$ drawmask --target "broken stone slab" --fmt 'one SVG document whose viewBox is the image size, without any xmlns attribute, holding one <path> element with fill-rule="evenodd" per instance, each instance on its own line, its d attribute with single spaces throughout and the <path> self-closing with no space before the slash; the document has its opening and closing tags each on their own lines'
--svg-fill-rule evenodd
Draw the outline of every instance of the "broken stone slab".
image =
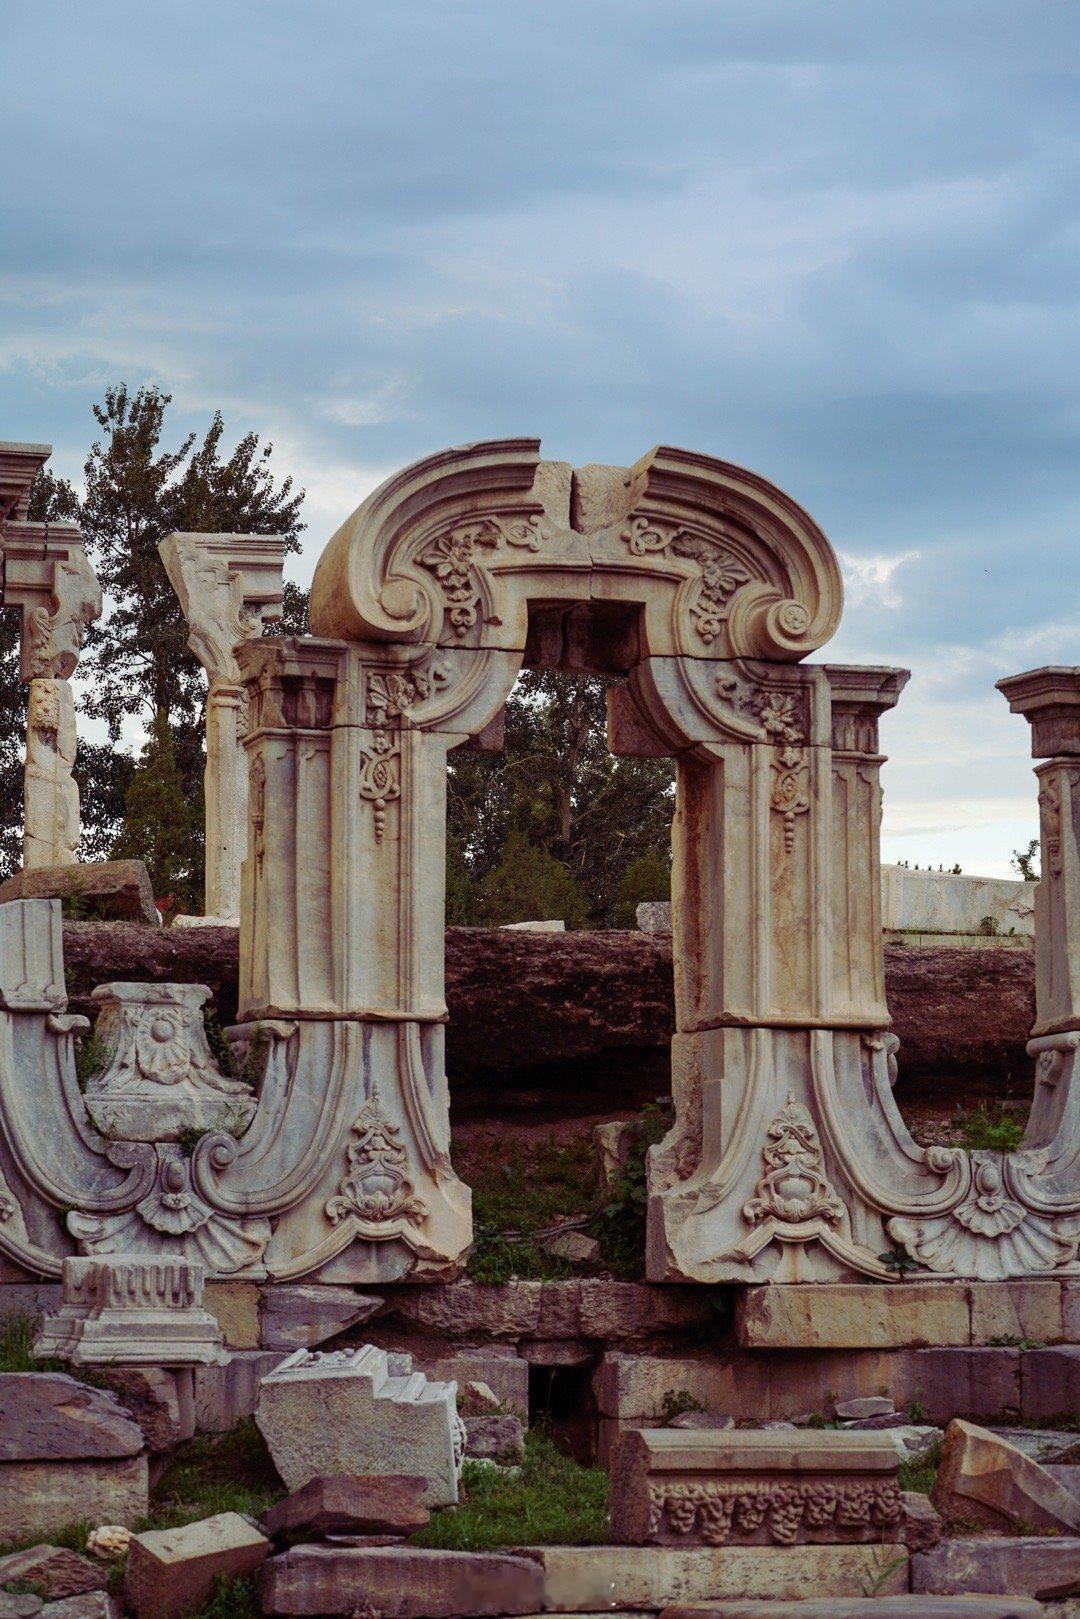
<svg viewBox="0 0 1080 1619">
<path fill-rule="evenodd" d="M 793 1602 L 716 1602 L 665 1608 L 659 1619 L 1045 1619 L 1045 1611 L 1039 1602 L 1022 1597 L 993 1598 L 905 1596 L 839 1598 Z"/>
<path fill-rule="evenodd" d="M 0 1558 L 0 1589 L 19 1583 L 34 1586 L 43 1598 L 53 1601 L 106 1588 L 109 1577 L 108 1570 L 99 1563 L 94 1563 L 70 1549 L 46 1544 L 40 1544 Z"/>
<path fill-rule="evenodd" d="M 136 1456 L 143 1449 L 143 1436 L 139 1427 L 112 1392 L 95 1388 L 59 1372 L 33 1372 L 29 1373 L 0 1373 L 0 1462 L 49 1461 Z"/>
<path fill-rule="evenodd" d="M 527 1556 L 501 1553 L 417 1549 L 409 1546 L 357 1548 L 301 1545 L 269 1560 L 260 1574 L 259 1589 L 263 1613 L 278 1615 L 322 1615 L 361 1612 L 374 1603 L 381 1619 L 477 1619 L 481 1616 L 536 1614 L 546 1607 L 543 1568 Z"/>
<path fill-rule="evenodd" d="M 283 1351 L 232 1351 L 225 1362 L 195 1368 L 193 1375 L 196 1430 L 200 1432 L 227 1432 L 245 1418 L 253 1414 L 257 1404 L 262 1379 L 287 1357 Z"/>
<path fill-rule="evenodd" d="M 835 1418 L 840 1421 L 854 1421 L 886 1417 L 891 1418 L 897 1415 L 894 1403 L 890 1398 L 879 1396 L 869 1396 L 839 1401 L 833 1407 Z"/>
<path fill-rule="evenodd" d="M 260 1315 L 260 1343 L 263 1348 L 288 1351 L 316 1347 L 347 1328 L 365 1322 L 382 1307 L 383 1299 L 359 1293 L 349 1287 L 324 1284 L 277 1284 L 263 1290 Z"/>
<path fill-rule="evenodd" d="M 731 1416 L 693 1410 L 679 1413 L 666 1425 L 671 1429 L 682 1430 L 723 1431 L 735 1428 L 735 1419 Z"/>
<path fill-rule="evenodd" d="M 1067 1534 L 1080 1532 L 1080 1502 L 1048 1473 L 1042 1466 L 988 1430 L 956 1418 L 946 1430 L 940 1467 L 931 1494 L 932 1503 L 944 1520 L 966 1520 L 991 1529 L 1044 1528 Z"/>
<path fill-rule="evenodd" d="M 616 1441 L 611 1470 L 611 1535 L 620 1545 L 777 1545 L 898 1541 L 903 1530 L 904 1508 L 897 1480 L 899 1457 L 894 1445 L 874 1435 L 830 1430 L 807 1430 L 782 1438 L 761 1430 L 717 1432 L 658 1430 L 627 1431 Z"/>
<path fill-rule="evenodd" d="M 1080 1586 L 1080 1538 L 1047 1536 L 1004 1537 L 996 1536 L 946 1539 L 928 1551 L 916 1554 L 911 1561 L 911 1588 L 913 1592 L 937 1594 L 1020 1594 L 1046 1600 L 1075 1594 Z"/>
<path fill-rule="evenodd" d="M 922 1551 L 938 1543 L 943 1536 L 944 1528 L 940 1516 L 926 1495 L 913 1491 L 903 1491 L 902 1496 L 904 1507 L 903 1541 L 910 1551 Z"/>
<path fill-rule="evenodd" d="M 315 1478 L 264 1512 L 261 1526 L 268 1536 L 320 1538 L 327 1535 L 406 1535 L 426 1526 L 430 1515 L 421 1502 L 428 1482 L 424 1477 L 399 1475 L 366 1476 L 339 1474 Z"/>
<path fill-rule="evenodd" d="M 178 1619 L 201 1612 L 219 1578 L 239 1578 L 252 1575 L 272 1550 L 270 1541 L 237 1512 L 224 1512 L 180 1528 L 144 1532 L 131 1538 L 125 1577 L 125 1599 L 138 1619 Z"/>
<path fill-rule="evenodd" d="M 99 1590 L 67 1598 L 57 1602 L 47 1604 L 41 1611 L 42 1619 L 121 1619 L 121 1609 L 109 1594 Z"/>
<path fill-rule="evenodd" d="M 0 884 L 0 902 L 37 898 L 56 898 L 67 903 L 69 910 L 78 911 L 80 919 L 138 922 L 160 927 L 160 919 L 154 901 L 151 882 L 144 862 L 136 860 L 120 860 L 96 863 L 74 864 L 20 871 Z"/>
<path fill-rule="evenodd" d="M 1064 1462 L 1069 1459 L 1069 1452 L 1074 1449 L 1080 1451 L 1080 1445 L 1075 1432 L 1002 1426 L 990 1430 L 1031 1458 L 1044 1464 L 1051 1461 Z"/>
<path fill-rule="evenodd" d="M 145 1366 L 133 1368 L 111 1368 L 102 1374 L 104 1380 L 141 1429 L 147 1449 L 152 1453 L 165 1452 L 192 1437 L 195 1431 L 195 1413 L 190 1374 L 183 1369 L 166 1370 L 159 1367 Z"/>
<path fill-rule="evenodd" d="M 42 1613 L 44 1604 L 42 1598 L 30 1593 L 10 1593 L 0 1590 L 0 1619 L 28 1619 Z"/>
<path fill-rule="evenodd" d="M 524 1458 L 525 1450 L 523 1425 L 519 1417 L 511 1414 L 487 1414 L 464 1418 L 466 1433 L 466 1456 L 473 1459 L 518 1462 Z"/>
<path fill-rule="evenodd" d="M 298 1350 L 263 1378 L 255 1418 L 277 1469 L 289 1489 L 295 1491 L 314 1477 L 342 1473 L 366 1475 L 421 1475 L 428 1481 L 422 1502 L 426 1507 L 456 1503 L 465 1432 L 456 1410 L 456 1384 L 433 1381 L 413 1369 L 410 1357 L 369 1346 L 332 1352 Z"/>
<path fill-rule="evenodd" d="M 487 1383 L 477 1380 L 471 1380 L 459 1389 L 458 1404 L 459 1412 L 464 1416 L 477 1416 L 497 1413 L 501 1405 L 501 1401 Z"/>
<path fill-rule="evenodd" d="M 930 1425 L 907 1425 L 884 1430 L 890 1440 L 896 1445 L 901 1461 L 923 1460 L 932 1454 L 936 1447 L 943 1439 L 943 1429 Z"/>
<path fill-rule="evenodd" d="M 583 1232 L 563 1232 L 546 1239 L 541 1244 L 545 1251 L 557 1258 L 561 1258 L 573 1264 L 595 1263 L 600 1257 L 600 1242 Z"/>
<path fill-rule="evenodd" d="M 130 1526 L 148 1513 L 148 1469 L 145 1454 L 112 1460 L 34 1461 L 0 1463 L 0 1523 L 6 1540 L 15 1541 L 52 1534 L 77 1522 L 106 1523 Z"/>
<path fill-rule="evenodd" d="M 902 1544 L 695 1547 L 686 1549 L 613 1545 L 523 1548 L 544 1572 L 544 1610 L 556 1613 L 598 1613 L 607 1610 L 658 1610 L 683 1603 L 735 1598 L 791 1600 L 832 1596 L 863 1596 L 868 1587 L 885 1595 L 908 1590 L 908 1551 Z"/>
<path fill-rule="evenodd" d="M 1073 1464 L 1064 1465 L 1050 1464 L 1045 1465 L 1045 1470 L 1060 1484 L 1076 1497 L 1080 1498 L 1080 1464 Z"/>
</svg>

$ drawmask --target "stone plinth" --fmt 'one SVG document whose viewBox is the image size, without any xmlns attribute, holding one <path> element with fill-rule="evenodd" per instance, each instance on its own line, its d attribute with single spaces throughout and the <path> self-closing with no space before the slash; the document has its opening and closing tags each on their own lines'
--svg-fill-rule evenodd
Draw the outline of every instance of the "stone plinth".
<svg viewBox="0 0 1080 1619">
<path fill-rule="evenodd" d="M 180 1260 L 119 1260 L 67 1258 L 63 1266 L 63 1299 L 59 1311 L 46 1317 L 33 1349 L 36 1356 L 66 1359 L 78 1365 L 121 1365 L 190 1366 L 211 1364 L 225 1359 L 220 1330 L 215 1320 L 202 1308 L 203 1270 L 197 1263 Z"/>
<path fill-rule="evenodd" d="M 902 1528 L 904 1512 L 897 1480 L 899 1453 L 887 1434 L 809 1430 L 780 1434 L 765 1432 L 658 1430 L 625 1432 L 616 1442 L 612 1468 L 612 1539 L 625 1545 L 775 1545 L 896 1541 Z"/>
<path fill-rule="evenodd" d="M 409 1355 L 391 1355 L 371 1345 L 327 1353 L 298 1351 L 263 1378 L 255 1417 L 278 1471 L 290 1490 L 296 1490 L 315 1477 L 336 1474 L 423 1476 L 427 1482 L 421 1501 L 427 1507 L 456 1503 L 465 1435 L 456 1410 L 456 1384 L 433 1382 L 414 1370 Z"/>
</svg>

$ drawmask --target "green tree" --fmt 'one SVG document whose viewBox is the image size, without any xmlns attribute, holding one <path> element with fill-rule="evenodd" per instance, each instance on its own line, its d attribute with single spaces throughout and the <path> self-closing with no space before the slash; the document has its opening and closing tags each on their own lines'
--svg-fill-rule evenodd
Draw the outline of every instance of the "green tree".
<svg viewBox="0 0 1080 1619">
<path fill-rule="evenodd" d="M 201 898 L 203 878 L 203 806 L 201 790 L 193 797 L 189 794 L 178 763 L 173 731 L 165 713 L 157 714 L 127 790 L 124 817 L 112 851 L 115 859 L 135 858 L 145 861 L 156 900 L 166 913 L 196 909 Z"/>
<path fill-rule="evenodd" d="M 673 805 L 673 771 L 671 761 L 612 757 L 606 747 L 606 693 L 611 677 L 566 675 L 552 671 L 527 671 L 521 675 L 506 705 L 504 747 L 495 755 L 459 750 L 450 755 L 448 794 L 448 835 L 453 855 L 478 886 L 501 861 L 513 829 L 519 830 L 530 845 L 545 851 L 569 870 L 591 924 L 610 927 L 618 904 L 620 884 L 630 864 L 652 851 L 667 861 Z"/>
<path fill-rule="evenodd" d="M 510 834 L 500 861 L 477 885 L 477 919 L 490 926 L 523 921 L 563 919 L 569 927 L 582 927 L 587 920 L 585 906 L 571 871 L 545 849 L 531 842 L 522 831 L 515 829 Z"/>
<path fill-rule="evenodd" d="M 613 918 L 614 926 L 620 928 L 633 928 L 636 924 L 636 909 L 641 902 L 670 900 L 671 891 L 670 852 L 651 847 L 630 863 L 619 883 L 617 901 Z"/>
</svg>

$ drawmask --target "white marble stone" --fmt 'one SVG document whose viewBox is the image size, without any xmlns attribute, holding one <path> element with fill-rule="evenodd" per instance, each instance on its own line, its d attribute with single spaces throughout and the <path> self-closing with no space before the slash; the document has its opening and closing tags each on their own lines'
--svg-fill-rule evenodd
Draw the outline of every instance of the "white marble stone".
<svg viewBox="0 0 1080 1619">
<path fill-rule="evenodd" d="M 421 1503 L 430 1507 L 456 1503 L 466 1433 L 456 1410 L 456 1382 L 434 1382 L 413 1369 L 409 1355 L 392 1355 L 371 1345 L 332 1352 L 298 1351 L 263 1378 L 255 1420 L 266 1441 L 277 1470 L 290 1490 L 298 1489 L 314 1477 L 345 1473 L 361 1475 L 412 1475 L 428 1479 Z"/>
<path fill-rule="evenodd" d="M 59 1310 L 46 1316 L 32 1351 L 40 1358 L 56 1357 L 80 1365 L 184 1367 L 217 1363 L 227 1359 L 219 1326 L 202 1306 L 203 1270 L 198 1264 L 181 1260 L 67 1258 L 63 1265 L 63 1297 Z"/>
</svg>

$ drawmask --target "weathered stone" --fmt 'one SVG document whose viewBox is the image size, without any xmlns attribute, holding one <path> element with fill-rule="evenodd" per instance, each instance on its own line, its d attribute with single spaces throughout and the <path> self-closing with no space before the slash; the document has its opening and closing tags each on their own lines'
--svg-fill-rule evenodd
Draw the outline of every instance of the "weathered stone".
<svg viewBox="0 0 1080 1619">
<path fill-rule="evenodd" d="M 55 898 L 77 905 L 81 920 L 94 917 L 108 921 L 120 920 L 153 925 L 160 924 L 149 877 L 144 863 L 137 859 L 54 866 L 21 871 L 0 884 L 0 904 L 13 899 Z"/>
<path fill-rule="evenodd" d="M 970 1283 L 968 1288 L 971 1302 L 971 1342 L 975 1345 L 1009 1342 L 1032 1341 L 1055 1344 L 1063 1337 L 1063 1283 L 1052 1279 L 1028 1278 L 1013 1278 L 1006 1281 Z"/>
<path fill-rule="evenodd" d="M 887 1435 L 897 1447 L 898 1453 L 902 1461 L 915 1460 L 923 1460 L 932 1454 L 943 1438 L 943 1428 L 931 1425 L 917 1425 L 912 1424 L 886 1430 Z"/>
<path fill-rule="evenodd" d="M 1062 1465 L 1050 1464 L 1045 1466 L 1045 1471 L 1074 1496 L 1080 1499 L 1080 1463 Z"/>
<path fill-rule="evenodd" d="M 866 1597 L 799 1601 L 791 1603 L 724 1601 L 665 1609 L 659 1619 L 1045 1619 L 1045 1611 L 1040 1604 L 1023 1597 L 974 1602 L 969 1597 L 902 1596 Z"/>
<path fill-rule="evenodd" d="M 1026 1428 L 1006 1425 L 994 1428 L 997 1435 L 1031 1458 L 1044 1464 L 1051 1462 L 1067 1463 L 1073 1460 L 1080 1460 L 1080 1441 L 1075 1433 L 1070 1431 Z"/>
<path fill-rule="evenodd" d="M 31 1616 L 41 1614 L 43 1610 L 43 1598 L 32 1594 L 11 1593 L 0 1591 L 0 1619 L 27 1619 Z"/>
<path fill-rule="evenodd" d="M 77 1365 L 123 1365 L 186 1366 L 207 1364 L 225 1359 L 220 1330 L 202 1304 L 204 1269 L 200 1263 L 171 1256 L 139 1254 L 121 1257 L 65 1257 L 62 1276 L 63 1295 L 60 1309 L 46 1317 L 32 1349 L 36 1356 L 59 1356 Z"/>
<path fill-rule="evenodd" d="M 520 1418 L 514 1415 L 490 1414 L 465 1417 L 466 1441 L 466 1456 L 477 1459 L 520 1461 L 524 1456 L 524 1429 Z"/>
<path fill-rule="evenodd" d="M 594 1342 L 579 1338 L 558 1339 L 521 1339 L 517 1349 L 526 1363 L 548 1368 L 585 1365 L 596 1359 L 598 1345 Z"/>
<path fill-rule="evenodd" d="M 492 1390 L 500 1406 L 526 1417 L 529 1409 L 529 1363 L 509 1345 L 493 1344 L 478 1346 L 446 1346 L 436 1354 L 431 1343 L 417 1340 L 406 1349 L 412 1356 L 414 1366 L 433 1381 L 456 1381 L 460 1389 L 472 1381 L 481 1382 Z M 459 1392 L 459 1409 L 463 1408 Z"/>
<path fill-rule="evenodd" d="M 1021 1369 L 1022 1413 L 1026 1421 L 1043 1422 L 1075 1415 L 1080 1409 L 1080 1344 L 1070 1344 L 1053 1348 L 1025 1350 L 1022 1354 Z"/>
<path fill-rule="evenodd" d="M 970 1338 L 970 1317 L 966 1289 L 949 1284 L 924 1282 L 887 1285 L 864 1283 L 769 1285 L 748 1288 L 740 1297 L 737 1307 L 738 1342 L 748 1347 L 778 1349 L 813 1348 L 894 1348 L 933 1345 L 968 1345 Z"/>
<path fill-rule="evenodd" d="M 598 1409 L 603 1415 L 623 1419 L 664 1419 L 673 1403 L 692 1401 L 704 1410 L 758 1417 L 769 1415 L 771 1370 L 765 1357 L 755 1357 L 752 1364 L 742 1365 L 746 1357 L 700 1353 L 689 1357 L 639 1355 L 618 1351 L 605 1355 L 592 1381 Z"/>
<path fill-rule="evenodd" d="M 545 1606 L 544 1578 L 540 1566 L 530 1558 L 499 1553 L 422 1550 L 410 1547 L 364 1548 L 301 1546 L 269 1560 L 260 1576 L 260 1595 L 264 1613 L 283 1615 L 319 1615 L 352 1613 L 375 1601 L 381 1619 L 469 1619 L 477 1616 L 539 1613 Z"/>
<path fill-rule="evenodd" d="M 583 1232 L 566 1232 L 557 1234 L 544 1240 L 542 1246 L 550 1254 L 574 1264 L 594 1263 L 600 1256 L 600 1242 Z"/>
<path fill-rule="evenodd" d="M 118 1562 L 126 1556 L 132 1533 L 130 1529 L 121 1525 L 105 1524 L 97 1527 L 88 1534 L 85 1548 L 87 1553 L 106 1563 Z"/>
<path fill-rule="evenodd" d="M 20 1281 L 0 1285 L 0 1319 L 14 1315 L 26 1316 L 35 1321 L 59 1305 L 62 1294 L 61 1284 Z"/>
<path fill-rule="evenodd" d="M 104 1588 L 108 1582 L 108 1570 L 69 1549 L 45 1544 L 38 1545 L 0 1558 L 0 1589 L 19 1582 L 36 1587 L 40 1595 L 51 1601 Z"/>
<path fill-rule="evenodd" d="M 209 1598 L 217 1579 L 248 1577 L 262 1565 L 271 1550 L 271 1542 L 236 1512 L 224 1512 L 180 1528 L 144 1532 L 131 1538 L 125 1577 L 125 1597 L 138 1619 L 178 1619 L 199 1613 Z"/>
<path fill-rule="evenodd" d="M 194 1436 L 195 1414 L 190 1374 L 148 1366 L 134 1368 L 110 1368 L 103 1373 L 104 1380 L 139 1425 L 148 1451 L 161 1453 Z"/>
<path fill-rule="evenodd" d="M 111 1596 L 100 1590 L 70 1597 L 58 1602 L 48 1604 L 42 1611 L 43 1619 L 121 1619 L 121 1610 Z"/>
<path fill-rule="evenodd" d="M 657 1610 L 682 1603 L 725 1598 L 798 1599 L 809 1597 L 863 1595 L 868 1585 L 883 1595 L 908 1590 L 908 1554 L 905 1546 L 877 1545 L 749 1546 L 697 1547 L 688 1549 L 648 1546 L 537 1547 L 529 1550 L 544 1571 L 544 1609 L 557 1613 L 601 1612 L 604 1608 Z"/>
<path fill-rule="evenodd" d="M 1021 1351 L 1014 1348 L 943 1348 L 918 1349 L 899 1362 L 893 1392 L 899 1403 L 908 1406 L 917 1401 L 930 1420 L 943 1423 L 958 1415 L 979 1418 L 1000 1418 L 1019 1414 L 1021 1402 Z"/>
<path fill-rule="evenodd" d="M 667 1427 L 678 1430 L 725 1431 L 736 1426 L 733 1416 L 712 1414 L 704 1411 L 690 1410 L 679 1413 L 668 1422 Z"/>
<path fill-rule="evenodd" d="M 459 1413 L 463 1416 L 478 1416 L 497 1412 L 501 1404 L 499 1398 L 486 1382 L 473 1380 L 459 1388 L 458 1401 Z"/>
<path fill-rule="evenodd" d="M 456 1502 L 464 1435 L 456 1410 L 454 1383 L 429 1382 L 423 1374 L 412 1370 L 409 1356 L 388 1357 L 385 1351 L 369 1346 L 330 1353 L 298 1350 L 264 1378 L 255 1416 L 279 1474 L 292 1491 L 314 1477 L 339 1473 L 422 1475 L 427 1481 L 423 1504 L 433 1506 Z"/>
<path fill-rule="evenodd" d="M 263 1378 L 287 1357 L 282 1351 L 232 1352 L 224 1363 L 194 1368 L 194 1392 L 196 1429 L 202 1432 L 227 1432 L 245 1417 L 252 1415 L 258 1402 L 260 1385 Z"/>
<path fill-rule="evenodd" d="M 903 1491 L 902 1496 L 904 1507 L 903 1541 L 911 1552 L 926 1550 L 940 1541 L 944 1531 L 941 1517 L 927 1496 L 916 1491 Z"/>
<path fill-rule="evenodd" d="M 953 1594 L 1017 1594 L 1046 1599 L 1075 1594 L 1080 1587 L 1080 1537 L 1003 1537 L 947 1538 L 931 1549 L 911 1557 L 911 1591 L 918 1593 Z"/>
<path fill-rule="evenodd" d="M 428 1481 L 420 1476 L 390 1475 L 364 1476 L 341 1474 L 314 1478 L 263 1513 L 262 1527 L 266 1535 L 320 1538 L 327 1535 L 406 1535 L 425 1526 L 430 1514 L 421 1503 Z"/>
<path fill-rule="evenodd" d="M 496 1287 L 463 1280 L 450 1286 L 436 1285 L 399 1288 L 388 1299 L 388 1306 L 395 1316 L 416 1326 L 444 1334 L 451 1339 L 479 1337 L 513 1341 L 524 1336 L 539 1336 L 541 1282 L 533 1281 L 515 1281 Z"/>
<path fill-rule="evenodd" d="M 316 1284 L 278 1285 L 264 1289 L 261 1310 L 261 1345 L 265 1348 L 289 1351 L 316 1346 L 349 1327 L 366 1321 L 382 1307 L 382 1299 L 357 1292 L 350 1288 Z"/>
<path fill-rule="evenodd" d="M 867 1396 L 846 1400 L 842 1400 L 834 1404 L 834 1414 L 837 1419 L 843 1421 L 896 1416 L 894 1403 L 891 1399 L 881 1396 Z"/>
<path fill-rule="evenodd" d="M 0 1462 L 126 1457 L 135 1455 L 143 1449 L 143 1433 L 113 1393 L 86 1385 L 65 1374 L 49 1373 L 0 1373 Z"/>
<path fill-rule="evenodd" d="M 694 1432 L 665 1429 L 624 1433 L 616 1444 L 612 1466 L 611 1539 L 622 1545 L 754 1545 L 897 1541 L 903 1526 L 903 1504 L 897 1482 L 898 1456 L 895 1446 L 874 1436 L 815 1429 L 782 1438 L 764 1431 Z"/>
<path fill-rule="evenodd" d="M 1065 1342 L 1074 1344 L 1080 1342 L 1080 1281 L 1067 1281 L 1063 1284 L 1062 1299 L 1063 1337 Z"/>
<path fill-rule="evenodd" d="M 259 1348 L 260 1332 L 260 1289 L 255 1283 L 246 1281 L 215 1281 L 204 1284 L 203 1306 L 217 1321 L 226 1344 L 230 1350 L 251 1350 Z"/>
<path fill-rule="evenodd" d="M 660 1287 L 637 1283 L 615 1282 L 600 1278 L 583 1278 L 580 1283 L 580 1332 L 583 1337 L 609 1343 L 638 1340 L 658 1335 L 706 1326 L 715 1318 L 708 1300 L 699 1288 L 679 1285 Z"/>
<path fill-rule="evenodd" d="M 115 1460 L 10 1462 L 0 1464 L 0 1521 L 7 1539 L 16 1541 L 65 1529 L 74 1522 L 133 1524 L 148 1513 L 148 1474 L 146 1456 L 138 1455 Z"/>
<path fill-rule="evenodd" d="M 945 1520 L 973 1520 L 975 1524 L 993 1529 L 1044 1528 L 1066 1533 L 1080 1533 L 1080 1503 L 1034 1461 L 990 1431 L 961 1420 L 952 1421 L 946 1431 L 941 1462 L 931 1496 L 933 1505 Z"/>
</svg>

